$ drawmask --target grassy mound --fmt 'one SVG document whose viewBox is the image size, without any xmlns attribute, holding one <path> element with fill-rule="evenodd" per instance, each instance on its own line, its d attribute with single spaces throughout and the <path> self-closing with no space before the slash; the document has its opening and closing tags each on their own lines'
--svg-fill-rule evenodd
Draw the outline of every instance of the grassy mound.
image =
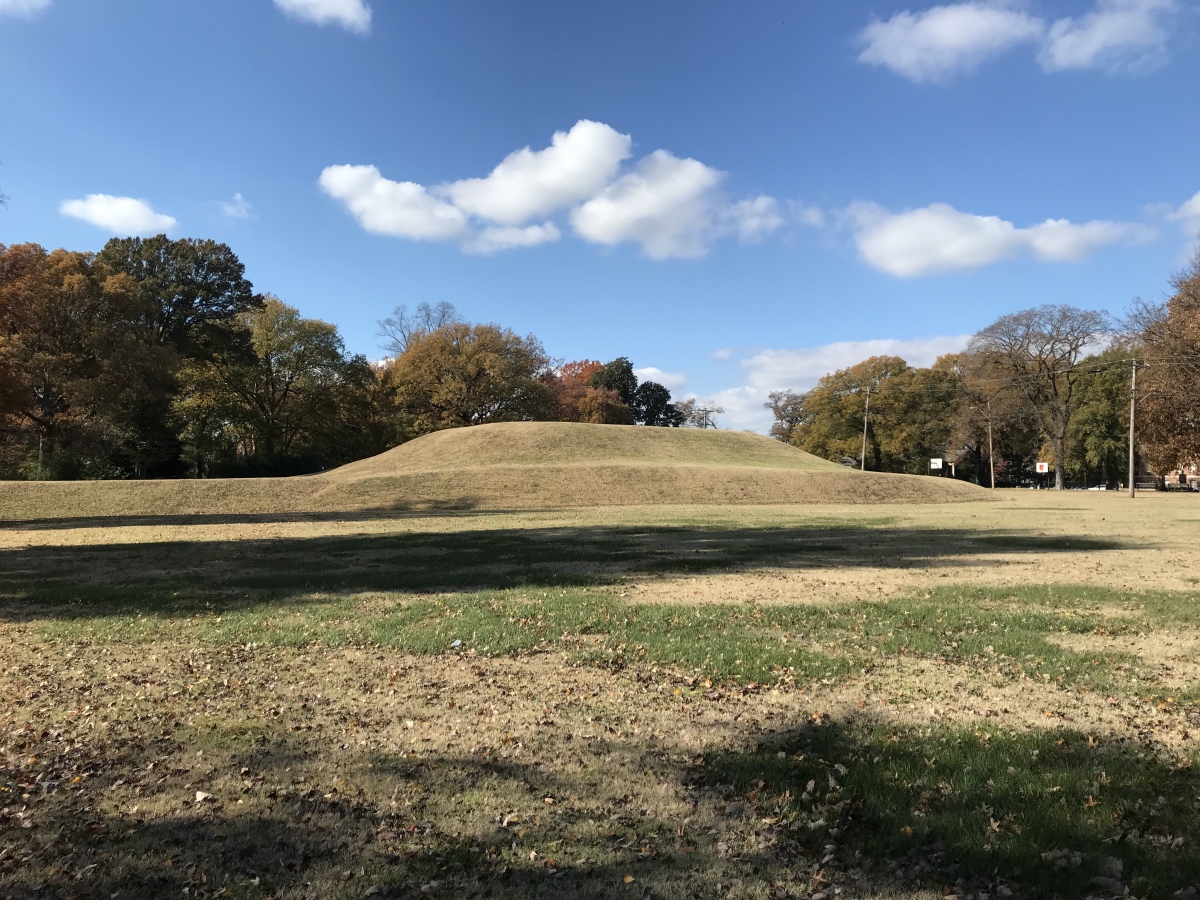
<svg viewBox="0 0 1200 900">
<path fill-rule="evenodd" d="M 987 493 L 972 485 L 947 479 L 856 472 L 759 435 L 743 433 L 560 423 L 507 423 L 445 431 L 427 435 L 380 455 L 319 475 L 295 478 L 157 482 L 14 483 L 0 485 L 0 519 L 108 516 L 227 514 L 284 514 L 433 509 L 523 509 L 642 504 L 771 504 L 936 503 L 984 499 Z"/>
<path fill-rule="evenodd" d="M 347 465 L 330 473 L 331 477 L 349 478 L 391 475 L 399 471 L 447 471 L 496 466 L 578 466 L 591 467 L 609 465 L 702 466 L 729 466 L 790 469 L 808 471 L 841 471 L 843 467 L 763 436 L 741 432 L 563 423 L 529 423 L 519 422 L 449 430 L 426 435 L 378 456 Z"/>
</svg>

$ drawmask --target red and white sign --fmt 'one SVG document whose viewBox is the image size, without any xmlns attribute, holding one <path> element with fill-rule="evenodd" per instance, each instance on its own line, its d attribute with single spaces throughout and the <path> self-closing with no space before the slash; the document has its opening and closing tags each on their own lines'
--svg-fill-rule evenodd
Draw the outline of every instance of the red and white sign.
<svg viewBox="0 0 1200 900">
<path fill-rule="evenodd" d="M 1049 462 L 1036 462 L 1036 469 L 1037 473 L 1045 474 L 1049 472 Z"/>
</svg>

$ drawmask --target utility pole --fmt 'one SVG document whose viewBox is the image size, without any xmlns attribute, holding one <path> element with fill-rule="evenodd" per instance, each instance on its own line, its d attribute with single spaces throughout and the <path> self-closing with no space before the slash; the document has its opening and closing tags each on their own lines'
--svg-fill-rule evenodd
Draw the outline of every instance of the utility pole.
<svg viewBox="0 0 1200 900">
<path fill-rule="evenodd" d="M 990 483 L 991 490 L 995 491 L 995 481 L 994 460 L 992 430 L 992 421 L 990 403 L 991 405 L 991 398 L 987 398 L 987 425 L 988 433 L 989 455 Z"/>
<path fill-rule="evenodd" d="M 868 385 L 866 389 L 866 399 L 864 411 L 864 423 L 862 443 L 862 450 L 860 470 L 865 472 L 865 465 L 867 438 L 867 430 L 871 389 Z"/>
<path fill-rule="evenodd" d="M 1132 360 L 1132 373 L 1131 396 L 1129 427 L 1129 461 L 1128 465 L 1129 493 L 1130 498 L 1135 498 L 1135 422 L 1136 400 L 1136 377 L 1138 366 L 1137 360 Z"/>
</svg>

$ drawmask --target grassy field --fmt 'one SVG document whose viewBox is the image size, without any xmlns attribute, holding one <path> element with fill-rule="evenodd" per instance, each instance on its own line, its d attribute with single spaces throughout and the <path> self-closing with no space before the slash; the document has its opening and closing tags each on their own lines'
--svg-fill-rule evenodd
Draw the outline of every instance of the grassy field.
<svg viewBox="0 0 1200 900">
<path fill-rule="evenodd" d="M 1191 767 L 1199 715 L 1198 595 L 1188 556 L 1198 517 L 1192 498 L 1027 494 L 993 504 L 910 507 L 629 508 L 556 512 L 346 517 L 8 521 L 0 530 L 3 666 L 0 892 L 13 896 L 362 896 L 834 896 L 996 896 L 1169 895 L 1200 878 L 1195 856 L 1199 786 Z"/>
<path fill-rule="evenodd" d="M 830 503 L 934 503 L 980 501 L 987 495 L 978 488 L 954 480 L 856 472 L 761 436 L 744 433 L 561 423 L 506 423 L 431 433 L 381 455 L 322 474 L 297 478 L 182 481 L 43 483 L 8 483 L 0 493 L 0 519 L 180 515 L 278 515 L 568 508 L 655 503 L 742 505 Z"/>
<path fill-rule="evenodd" d="M 488 898 L 1191 897 L 1199 880 L 1200 576 L 1193 558 L 1200 506 L 1192 496 L 1119 496 L 1021 491 L 985 503 L 728 506 L 664 505 L 528 510 L 150 513 L 64 516 L 8 506 L 0 535 L 0 897 Z"/>
</svg>

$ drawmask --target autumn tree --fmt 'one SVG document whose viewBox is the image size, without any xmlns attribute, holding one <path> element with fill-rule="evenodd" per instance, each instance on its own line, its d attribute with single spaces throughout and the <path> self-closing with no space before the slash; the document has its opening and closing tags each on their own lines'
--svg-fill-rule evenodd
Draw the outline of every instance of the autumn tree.
<svg viewBox="0 0 1200 900">
<path fill-rule="evenodd" d="M 958 462 L 964 476 L 990 487 L 994 470 L 997 484 L 1020 482 L 1035 459 L 1043 438 L 1027 410 L 1027 403 L 1002 374 L 967 352 L 942 359 L 952 360 L 959 380 L 961 395 L 955 408 L 948 443 L 958 450 Z"/>
<path fill-rule="evenodd" d="M 891 391 L 881 391 L 881 441 L 885 454 L 893 460 L 891 470 L 913 474 L 928 474 L 929 459 L 947 454 L 955 461 L 958 457 L 957 449 L 952 444 L 953 429 L 959 408 L 963 402 L 962 381 L 957 355 L 951 354 L 938 358 L 931 367 L 908 368 L 891 386 Z"/>
<path fill-rule="evenodd" d="M 894 450 L 890 433 L 902 400 L 898 389 L 907 382 L 908 364 L 900 357 L 871 357 L 853 366 L 824 376 L 806 396 L 802 421 L 793 430 L 793 443 L 810 453 L 832 460 L 851 458 L 861 460 L 865 414 L 870 393 L 870 415 L 866 417 L 866 468 L 888 472 L 895 468 Z"/>
<path fill-rule="evenodd" d="M 554 406 L 550 416 L 553 420 L 599 424 L 634 424 L 633 412 L 622 400 L 616 391 L 593 385 L 593 378 L 603 367 L 602 363 L 592 360 L 580 360 L 563 364 L 547 379 L 554 396 Z"/>
<path fill-rule="evenodd" d="M 523 337 L 497 326 L 454 323 L 414 337 L 404 352 L 391 363 L 386 376 L 395 394 L 396 409 L 405 427 L 414 435 L 449 428 L 505 421 L 546 419 L 554 401 L 548 377 L 552 373 L 550 362 L 540 342 L 533 336 Z"/>
<path fill-rule="evenodd" d="M 1132 320 L 1142 345 L 1145 364 L 1138 376 L 1140 447 L 1147 461 L 1158 472 L 1200 464 L 1200 251 L 1196 252 L 1189 266 L 1172 280 L 1174 293 L 1163 305 L 1139 305 Z"/>
<path fill-rule="evenodd" d="M 341 409 L 344 390 L 366 361 L 347 359 L 335 325 L 301 316 L 298 310 L 267 294 L 262 306 L 240 314 L 236 323 L 244 329 L 254 354 L 249 359 L 235 349 L 215 352 L 210 358 L 188 361 L 180 377 L 184 388 L 174 407 L 196 471 L 202 475 L 210 471 L 214 456 L 253 462 L 252 468 L 273 474 L 324 467 L 345 426 Z"/>
<path fill-rule="evenodd" d="M 1075 389 L 1080 377 L 1079 362 L 1109 331 L 1108 320 L 1103 313 L 1062 305 L 1048 305 L 1004 316 L 972 337 L 968 350 L 998 377 L 1011 383 L 1015 392 L 1026 402 L 1028 411 L 1041 430 L 1053 451 L 1056 487 L 1064 490 L 1066 482 L 1066 442 L 1074 409 Z"/>
<path fill-rule="evenodd" d="M 94 255 L 57 250 L 49 253 L 35 244 L 0 247 L 0 407 L 0 426 L 8 468 L 36 478 L 102 477 L 107 475 L 138 474 L 138 410 L 146 398 L 164 398 L 169 360 L 145 327 L 146 306 L 131 279 L 115 273 Z"/>
</svg>

